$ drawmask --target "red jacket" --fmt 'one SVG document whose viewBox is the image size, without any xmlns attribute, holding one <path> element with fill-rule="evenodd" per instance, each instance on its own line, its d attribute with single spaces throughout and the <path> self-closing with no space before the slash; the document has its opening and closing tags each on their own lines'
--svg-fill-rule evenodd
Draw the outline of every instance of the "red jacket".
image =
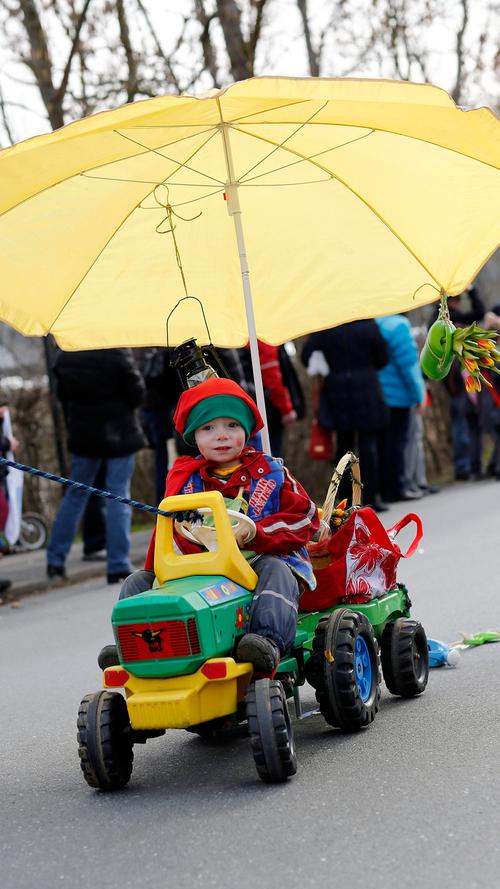
<svg viewBox="0 0 500 889">
<path fill-rule="evenodd" d="M 270 345 L 258 340 L 258 347 L 261 369 L 263 385 L 272 404 L 279 412 L 282 418 L 293 410 L 293 405 L 289 391 L 284 384 L 279 359 L 278 347 Z"/>
<path fill-rule="evenodd" d="M 285 555 L 307 544 L 320 525 L 317 510 L 304 489 L 284 467 L 284 480 L 280 495 L 280 511 L 260 519 L 256 524 L 256 535 L 251 542 L 251 549 L 260 554 Z M 219 490 L 225 497 L 236 497 L 241 487 L 249 487 L 249 476 L 255 479 L 261 479 L 259 468 L 268 471 L 269 465 L 264 454 L 246 447 L 241 456 L 241 465 L 224 483 L 207 474 L 207 460 L 188 456 L 179 457 L 174 463 L 167 476 L 165 496 L 171 496 L 180 492 L 190 476 L 196 471 L 200 472 L 206 491 Z M 202 551 L 202 548 L 190 543 L 175 533 L 175 540 L 182 552 L 189 553 Z M 149 570 L 154 570 L 155 530 L 153 532 L 144 567 Z M 303 519 L 307 517 L 308 521 L 298 530 L 287 530 L 286 525 L 296 525 L 298 518 Z M 282 523 L 286 526 L 267 534 L 263 528 L 278 523 Z"/>
</svg>

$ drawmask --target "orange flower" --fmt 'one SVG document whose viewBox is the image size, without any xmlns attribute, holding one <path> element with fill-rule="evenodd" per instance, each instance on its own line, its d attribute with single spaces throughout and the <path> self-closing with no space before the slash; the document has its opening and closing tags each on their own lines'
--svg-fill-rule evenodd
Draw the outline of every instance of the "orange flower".
<svg viewBox="0 0 500 889">
<path fill-rule="evenodd" d="M 475 372 L 477 370 L 478 364 L 477 366 L 477 361 L 474 359 L 468 358 L 464 360 L 465 368 L 471 373 Z"/>
<path fill-rule="evenodd" d="M 470 374 L 465 380 L 465 387 L 467 392 L 470 392 L 475 390 L 475 386 L 474 377 Z"/>
<path fill-rule="evenodd" d="M 487 356 L 483 356 L 480 360 L 480 364 L 483 366 L 488 367 L 494 366 L 495 362 L 491 357 Z"/>
<path fill-rule="evenodd" d="M 477 346 L 478 346 L 485 349 L 489 351 L 493 350 L 495 347 L 495 343 L 491 340 L 487 339 L 479 339 L 481 340 L 477 340 Z"/>
<path fill-rule="evenodd" d="M 482 391 L 481 390 L 481 383 L 479 378 L 476 378 L 475 381 L 475 390 L 478 392 Z"/>
</svg>

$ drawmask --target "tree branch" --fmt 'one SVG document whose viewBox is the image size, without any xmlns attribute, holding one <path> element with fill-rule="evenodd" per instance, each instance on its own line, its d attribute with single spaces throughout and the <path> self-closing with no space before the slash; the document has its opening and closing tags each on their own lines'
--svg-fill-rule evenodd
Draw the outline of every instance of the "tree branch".
<svg viewBox="0 0 500 889">
<path fill-rule="evenodd" d="M 457 34 L 456 45 L 456 49 L 457 63 L 455 84 L 451 94 L 454 101 L 458 104 L 460 100 L 463 87 L 464 42 L 464 37 L 468 22 L 468 17 L 469 11 L 468 4 L 468 0 L 462 0 L 461 4 L 463 13 L 461 26 Z"/>
<path fill-rule="evenodd" d="M 137 62 L 134 51 L 131 44 L 129 27 L 124 6 L 123 0 L 116 0 L 116 5 L 119 24 L 121 41 L 125 52 L 127 62 L 128 74 L 126 86 L 127 94 L 127 101 L 132 103 L 137 91 Z"/>
<path fill-rule="evenodd" d="M 253 59 L 249 60 L 247 44 L 244 39 L 241 27 L 241 11 L 234 0 L 216 0 L 217 13 L 223 33 L 230 64 L 231 75 L 236 82 L 245 79 L 253 75 Z"/>
<path fill-rule="evenodd" d="M 78 47 L 81 30 L 85 21 L 88 10 L 91 0 L 84 0 L 84 4 L 81 12 L 78 18 L 72 43 L 69 55 L 66 63 L 61 82 L 57 90 L 57 97 L 61 104 L 61 106 L 65 95 L 69 78 L 73 59 Z"/>
<path fill-rule="evenodd" d="M 156 48 L 158 54 L 165 64 L 167 69 L 171 84 L 173 85 L 178 93 L 182 92 L 180 85 L 169 58 L 164 51 L 153 25 L 148 12 L 144 6 L 142 0 L 136 0 L 137 5 L 145 21 L 151 36 L 155 44 Z"/>
<path fill-rule="evenodd" d="M 52 74 L 52 62 L 46 38 L 34 0 L 18 0 L 30 46 L 30 58 L 24 60 L 33 73 L 39 88 L 43 102 L 48 114 L 50 123 L 53 129 L 62 126 L 64 122 L 60 98 L 54 85 Z"/>
<path fill-rule="evenodd" d="M 310 27 L 309 16 L 307 6 L 307 0 L 297 0 L 297 4 L 300 15 L 302 19 L 303 29 L 309 64 L 309 71 L 311 76 L 319 76 L 320 72 L 319 59 L 319 53 L 313 46 L 312 37 Z"/>
<path fill-rule="evenodd" d="M 2 90 L 0 85 L 0 114 L 8 140 L 9 140 L 10 144 L 13 144 L 15 140 L 10 126 L 6 111 L 6 106 Z"/>
</svg>

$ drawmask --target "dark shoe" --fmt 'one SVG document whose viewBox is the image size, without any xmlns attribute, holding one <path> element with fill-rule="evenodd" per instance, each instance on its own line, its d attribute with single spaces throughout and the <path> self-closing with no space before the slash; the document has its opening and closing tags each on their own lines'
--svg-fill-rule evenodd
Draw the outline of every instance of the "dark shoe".
<svg viewBox="0 0 500 889">
<path fill-rule="evenodd" d="M 97 561 L 101 562 L 106 560 L 106 550 L 100 550 L 98 551 L 94 551 L 83 554 L 82 559 L 84 561 L 90 561 L 88 562 Z"/>
<path fill-rule="evenodd" d="M 103 647 L 98 656 L 98 664 L 101 670 L 104 670 L 109 667 L 114 666 L 118 666 L 120 662 L 116 645 L 109 644 Z"/>
<path fill-rule="evenodd" d="M 390 508 L 389 505 L 384 502 L 380 500 L 376 500 L 373 505 L 373 509 L 378 513 L 388 512 Z"/>
<path fill-rule="evenodd" d="M 55 578 L 66 579 L 66 574 L 64 566 L 58 566 L 47 564 L 47 574 L 48 578 L 53 579 Z"/>
<path fill-rule="evenodd" d="M 462 471 L 460 471 L 455 473 L 455 479 L 458 481 L 466 481 L 470 480 L 471 476 L 470 472 Z"/>
<path fill-rule="evenodd" d="M 249 662 L 253 664 L 254 671 L 260 674 L 268 675 L 273 674 L 276 670 L 280 660 L 280 652 L 278 646 L 269 638 L 253 633 L 249 633 L 242 637 L 237 647 L 236 654 L 236 659 L 240 662 Z"/>
<path fill-rule="evenodd" d="M 114 584 L 123 582 L 127 577 L 129 577 L 132 571 L 126 571 L 128 572 L 110 573 L 107 574 L 107 584 Z"/>
<path fill-rule="evenodd" d="M 0 579 L 0 594 L 7 592 L 7 590 L 9 590 L 12 585 L 12 581 L 11 581 L 7 579 Z"/>
<path fill-rule="evenodd" d="M 442 490 L 439 486 L 433 485 L 428 485 L 430 484 L 424 486 L 420 486 L 421 491 L 424 496 L 438 493 Z"/>
</svg>

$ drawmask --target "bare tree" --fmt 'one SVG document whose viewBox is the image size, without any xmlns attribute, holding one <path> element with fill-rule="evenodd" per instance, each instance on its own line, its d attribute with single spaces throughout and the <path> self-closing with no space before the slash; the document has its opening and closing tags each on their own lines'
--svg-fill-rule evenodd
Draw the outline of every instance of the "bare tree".
<svg viewBox="0 0 500 889">
<path fill-rule="evenodd" d="M 60 81 L 58 85 L 54 82 L 53 69 L 53 62 L 40 16 L 34 0 L 19 0 L 19 9 L 29 43 L 30 53 L 22 59 L 32 72 L 34 76 L 47 112 L 50 123 L 53 129 L 62 126 L 64 122 L 64 102 L 74 57 L 77 51 L 81 32 L 92 0 L 84 0 L 81 11 L 76 20 L 72 40 Z"/>
<path fill-rule="evenodd" d="M 52 129 L 63 123 L 138 98 L 197 90 L 276 70 L 280 56 L 285 67 L 279 73 L 339 76 L 379 76 L 433 82 L 448 89 L 457 102 L 469 104 L 494 100 L 495 47 L 492 21 L 494 13 L 493 0 L 472 5 L 470 0 L 263 0 L 184 0 L 181 13 L 166 15 L 155 0 L 0 0 L 0 52 L 3 56 L 0 72 L 0 129 L 4 141 L 15 141 L 18 116 L 27 109 L 45 118 Z M 41 129 L 33 118 L 33 129 Z M 285 10 L 286 20 L 278 18 Z"/>
<path fill-rule="evenodd" d="M 192 85 L 192 71 L 181 77 L 182 66 L 176 64 L 176 54 L 182 49 L 188 17 L 180 17 L 177 34 L 169 36 L 169 51 L 163 48 L 159 25 L 153 23 L 150 7 L 141 0 L 0 0 L 0 24 L 3 34 L 3 52 L 8 55 L 8 65 L 4 60 L 0 90 L 0 125 L 8 141 L 15 141 L 15 129 L 12 123 L 12 109 L 32 109 L 34 114 L 45 112 L 48 124 L 54 130 L 69 120 L 87 115 L 103 108 L 144 97 L 173 92 L 180 93 Z M 16 96 L 17 84 L 21 85 L 25 102 L 19 102 Z M 196 79 L 200 76 L 204 65 L 196 64 Z M 23 77 L 22 68 L 29 70 L 29 75 Z"/>
<path fill-rule="evenodd" d="M 320 76 L 321 45 L 314 46 L 312 34 L 307 0 L 297 0 L 297 5 L 302 22 L 303 29 L 307 52 L 309 67 L 309 72 L 311 76 Z"/>
</svg>

